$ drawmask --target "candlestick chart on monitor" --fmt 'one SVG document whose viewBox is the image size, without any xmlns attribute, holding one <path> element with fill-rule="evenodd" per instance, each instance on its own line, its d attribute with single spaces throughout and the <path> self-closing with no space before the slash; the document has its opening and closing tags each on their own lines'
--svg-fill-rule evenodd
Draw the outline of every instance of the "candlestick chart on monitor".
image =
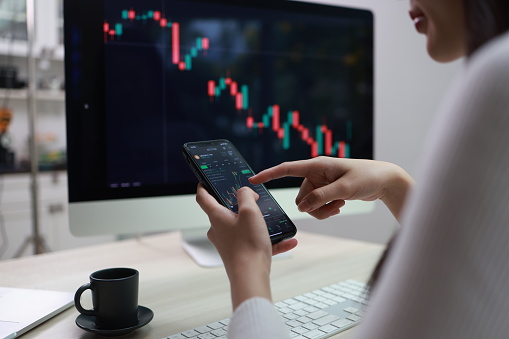
<svg viewBox="0 0 509 339">
<path fill-rule="evenodd" d="M 179 153 L 182 144 L 189 141 L 225 138 L 234 142 L 253 168 L 259 170 L 286 161 L 320 156 L 373 158 L 373 65 L 372 26 L 361 16 L 318 16 L 304 11 L 282 12 L 276 8 L 255 9 L 235 2 L 213 3 L 197 1 L 148 0 L 144 2 L 124 0 L 105 1 L 105 18 L 101 28 L 104 40 L 106 104 L 108 133 L 109 181 L 113 188 L 118 182 L 140 182 L 144 184 L 169 183 L 188 175 Z"/>
</svg>

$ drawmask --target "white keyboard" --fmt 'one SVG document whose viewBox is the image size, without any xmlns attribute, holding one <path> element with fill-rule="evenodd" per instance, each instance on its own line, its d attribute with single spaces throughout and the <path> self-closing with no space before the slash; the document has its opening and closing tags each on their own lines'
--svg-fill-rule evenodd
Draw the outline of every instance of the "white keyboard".
<svg viewBox="0 0 509 339">
<path fill-rule="evenodd" d="M 320 339 L 329 337 L 357 325 L 362 318 L 367 301 L 366 284 L 353 280 L 348 280 L 319 289 L 275 303 L 275 306 L 284 319 L 289 331 L 290 337 L 296 339 Z M 229 318 L 162 338 L 163 339 L 226 339 Z"/>
</svg>

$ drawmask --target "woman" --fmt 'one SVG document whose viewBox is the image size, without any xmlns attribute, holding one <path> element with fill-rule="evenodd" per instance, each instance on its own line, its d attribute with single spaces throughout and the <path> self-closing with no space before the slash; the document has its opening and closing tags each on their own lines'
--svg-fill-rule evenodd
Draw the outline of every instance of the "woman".
<svg viewBox="0 0 509 339">
<path fill-rule="evenodd" d="M 509 5 L 507 0 L 411 0 L 410 15 L 418 32 L 427 35 L 427 51 L 434 60 L 445 62 L 468 56 L 465 72 L 452 89 L 439 113 L 439 118 L 431 136 L 432 142 L 422 160 L 421 172 L 416 184 L 404 170 L 395 165 L 378 161 L 322 158 L 283 164 L 261 172 L 250 180 L 255 184 L 286 176 L 300 176 L 305 178 L 296 200 L 300 210 L 321 219 L 337 214 L 347 200 L 382 200 L 403 226 L 390 252 L 382 264 L 368 311 L 356 334 L 360 338 L 394 339 L 455 338 L 500 338 L 509 335 L 509 294 L 505 292 L 509 278 L 509 144 L 509 32 Z M 283 252 L 298 245 L 293 239 L 271 247 L 260 212 L 255 203 L 256 194 L 245 187 L 239 191 L 239 215 L 234 215 L 220 205 L 199 185 L 196 199 L 212 221 L 209 237 L 221 254 L 230 281 L 234 311 L 229 332 L 229 338 L 289 338 L 283 323 L 271 305 L 269 278 L 271 253 Z"/>
</svg>

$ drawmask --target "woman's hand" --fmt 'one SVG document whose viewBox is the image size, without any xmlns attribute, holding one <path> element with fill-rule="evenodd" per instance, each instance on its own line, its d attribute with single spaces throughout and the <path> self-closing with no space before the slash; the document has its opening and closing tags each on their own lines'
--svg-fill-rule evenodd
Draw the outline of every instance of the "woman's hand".
<svg viewBox="0 0 509 339">
<path fill-rule="evenodd" d="M 237 193 L 238 215 L 218 203 L 215 198 L 210 195 L 200 183 L 197 190 L 197 202 L 208 216 L 211 223 L 211 227 L 208 233 L 209 240 L 214 244 L 222 259 L 231 284 L 232 300 L 234 309 L 243 301 L 249 298 L 257 296 L 271 300 L 269 279 L 272 255 L 287 251 L 297 246 L 297 240 L 292 239 L 272 245 L 270 239 L 267 227 L 257 203 L 258 195 L 249 188 L 243 187 Z"/>
<path fill-rule="evenodd" d="M 340 208 L 344 206 L 346 200 L 357 200 L 372 201 L 380 198 L 398 220 L 400 216 L 407 194 L 415 181 L 401 168 L 391 163 L 371 160 L 347 159 L 342 159 L 327 157 L 319 157 L 308 160 L 287 162 L 265 170 L 250 178 L 250 183 L 259 184 L 275 179 L 289 176 L 305 178 L 296 199 L 299 210 L 303 212 L 307 212 L 318 219 L 325 219 L 340 212 Z"/>
</svg>

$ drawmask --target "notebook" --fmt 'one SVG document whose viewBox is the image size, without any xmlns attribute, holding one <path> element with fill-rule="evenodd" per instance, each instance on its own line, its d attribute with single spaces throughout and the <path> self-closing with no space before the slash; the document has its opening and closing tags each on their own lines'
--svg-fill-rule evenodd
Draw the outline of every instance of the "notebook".
<svg viewBox="0 0 509 339">
<path fill-rule="evenodd" d="M 40 290 L 0 287 L 0 339 L 8 339 L 15 338 L 19 336 L 73 305 L 74 293 Z"/>
</svg>

